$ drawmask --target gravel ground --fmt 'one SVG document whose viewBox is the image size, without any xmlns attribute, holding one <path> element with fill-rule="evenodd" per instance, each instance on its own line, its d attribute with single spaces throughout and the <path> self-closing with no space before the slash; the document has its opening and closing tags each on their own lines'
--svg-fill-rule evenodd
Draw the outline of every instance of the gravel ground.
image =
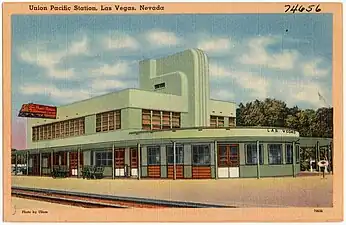
<svg viewBox="0 0 346 225">
<path fill-rule="evenodd" d="M 106 194 L 121 196 L 143 197 L 160 199 L 175 200 L 183 200 L 197 202 L 201 202 L 230 205 L 240 207 L 332 207 L 333 187 L 332 188 L 333 178 L 330 174 L 323 178 L 321 176 L 291 177 L 265 178 L 257 179 L 230 179 L 208 180 L 136 180 L 117 179 L 87 180 L 73 178 L 59 179 L 55 179 L 48 177 L 30 177 L 22 176 L 12 177 L 12 186 L 18 186 L 44 188 Z"/>
</svg>

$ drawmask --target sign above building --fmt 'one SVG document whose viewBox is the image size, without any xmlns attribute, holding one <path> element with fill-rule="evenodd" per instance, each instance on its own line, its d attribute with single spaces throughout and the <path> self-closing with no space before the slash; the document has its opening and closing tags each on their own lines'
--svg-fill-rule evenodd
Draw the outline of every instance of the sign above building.
<svg viewBox="0 0 346 225">
<path fill-rule="evenodd" d="M 290 129 L 286 129 L 272 128 L 268 128 L 267 131 L 268 132 L 282 133 L 291 134 L 296 134 L 296 131 Z"/>
<path fill-rule="evenodd" d="M 54 106 L 49 106 L 37 104 L 30 103 L 28 104 L 23 104 L 19 113 L 18 117 L 40 118 L 52 119 L 56 119 L 57 112 L 57 108 Z"/>
</svg>

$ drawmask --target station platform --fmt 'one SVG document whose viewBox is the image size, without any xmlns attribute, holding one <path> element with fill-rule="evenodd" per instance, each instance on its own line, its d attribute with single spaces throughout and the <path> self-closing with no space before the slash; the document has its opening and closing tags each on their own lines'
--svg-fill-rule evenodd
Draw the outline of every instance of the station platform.
<svg viewBox="0 0 346 225">
<path fill-rule="evenodd" d="M 220 204 L 238 207 L 332 207 L 333 179 L 333 175 L 325 175 L 327 177 L 313 176 L 264 178 L 259 179 L 253 178 L 206 180 L 154 180 L 110 179 L 90 180 L 79 178 L 60 178 L 54 179 L 50 177 L 22 176 L 12 176 L 12 186 L 43 188 L 48 188 L 58 190 L 74 191 L 121 196 L 141 197 L 146 198 L 166 200 L 189 201 L 203 203 Z"/>
</svg>

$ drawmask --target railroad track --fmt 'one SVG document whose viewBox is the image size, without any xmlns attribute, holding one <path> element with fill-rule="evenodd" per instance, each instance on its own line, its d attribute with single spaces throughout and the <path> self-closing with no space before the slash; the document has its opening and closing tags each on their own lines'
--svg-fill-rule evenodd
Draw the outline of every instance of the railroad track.
<svg viewBox="0 0 346 225">
<path fill-rule="evenodd" d="M 89 193 L 75 192 L 60 190 L 45 189 L 22 187 L 11 187 L 11 196 L 16 197 L 44 201 L 61 204 L 70 205 L 87 208 L 234 208 L 236 207 L 221 205 L 189 202 L 161 200 L 144 198 L 129 197 L 108 195 L 95 194 Z"/>
</svg>

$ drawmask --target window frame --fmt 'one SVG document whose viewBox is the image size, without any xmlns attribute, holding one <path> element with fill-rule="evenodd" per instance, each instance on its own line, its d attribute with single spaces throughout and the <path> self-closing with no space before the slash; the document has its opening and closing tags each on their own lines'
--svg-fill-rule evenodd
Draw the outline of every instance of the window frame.
<svg viewBox="0 0 346 225">
<path fill-rule="evenodd" d="M 296 153 L 295 151 L 296 155 L 295 153 L 296 158 L 295 161 L 296 159 L 296 164 L 300 164 L 300 145 L 295 144 L 297 145 L 295 145 L 295 149 Z"/>
<path fill-rule="evenodd" d="M 141 118 L 142 122 L 142 130 L 160 130 L 167 129 L 180 128 L 181 126 L 181 113 L 179 112 L 166 111 L 158 110 L 146 109 L 142 109 L 142 114 Z"/>
<path fill-rule="evenodd" d="M 198 144 L 194 145 L 191 145 L 192 155 L 192 160 L 191 158 L 192 164 L 192 166 L 211 166 L 211 149 L 210 144 Z M 204 163 L 199 162 L 201 161 L 200 159 L 198 163 L 197 161 L 196 163 L 195 159 L 196 154 L 198 157 L 202 154 L 200 154 L 201 147 L 204 147 L 202 151 L 207 150 L 209 154 L 205 154 L 205 152 L 203 152 L 203 157 L 208 156 L 208 161 Z M 195 148 L 198 148 L 197 154 L 195 152 Z"/>
<path fill-rule="evenodd" d="M 244 144 L 245 156 L 245 165 L 257 165 L 257 143 L 246 143 Z M 264 145 L 265 144 L 261 143 L 259 145 L 259 154 L 260 158 L 259 159 L 259 163 L 260 165 L 264 165 Z M 248 154 L 248 150 L 250 149 L 246 148 L 249 146 L 254 147 L 254 151 L 252 148 L 251 150 L 255 152 L 255 157 L 251 157 L 252 159 L 256 159 L 256 161 L 254 162 L 249 162 L 248 159 L 249 159 Z"/>
<path fill-rule="evenodd" d="M 112 151 L 108 150 L 106 151 L 95 151 L 95 164 L 96 166 L 105 167 L 112 167 L 113 158 L 113 154 Z M 98 155 L 102 156 L 100 157 L 102 158 L 98 158 Z M 101 163 L 103 162 L 107 162 L 105 164 Z M 97 162 L 100 161 L 100 163 Z"/>
<path fill-rule="evenodd" d="M 283 163 L 283 147 L 281 143 L 280 144 L 274 143 L 269 143 L 268 145 L 267 143 L 268 159 L 268 165 L 282 165 Z M 272 158 L 270 154 L 271 152 L 270 146 L 280 146 L 280 161 L 278 164 L 275 160 L 275 162 L 271 162 L 271 158 Z"/>
<path fill-rule="evenodd" d="M 116 130 L 121 129 L 121 109 L 116 109 L 118 110 L 106 111 L 108 112 L 103 112 L 96 114 L 95 127 L 95 131 L 96 133 L 107 132 L 115 131 Z"/>
<path fill-rule="evenodd" d="M 183 165 L 184 163 L 184 145 L 182 144 L 177 144 L 176 147 L 176 165 Z M 173 145 L 166 145 L 166 149 L 167 165 L 173 165 L 174 163 L 174 152 Z M 171 153 L 168 151 L 172 151 Z M 178 159 L 182 159 L 181 161 Z M 170 161 L 171 160 L 173 161 Z"/>
<path fill-rule="evenodd" d="M 285 164 L 289 164 L 289 165 L 293 164 L 294 160 L 293 155 L 293 144 L 291 144 L 287 143 L 286 145 L 285 143 Z M 290 155 L 290 159 L 291 159 L 289 163 L 288 161 L 288 154 L 289 156 L 288 151 L 289 153 L 288 149 L 289 150 L 288 146 L 290 146 L 290 153 L 291 151 Z"/>
<path fill-rule="evenodd" d="M 155 145 L 151 146 L 147 146 L 147 164 L 148 166 L 157 165 L 161 165 L 161 147 L 158 145 Z M 151 150 L 152 151 L 155 150 L 156 152 L 156 154 L 152 154 Z M 152 159 L 155 159 L 153 163 L 152 160 Z M 158 161 L 156 160 L 157 158 L 158 155 Z"/>
</svg>

